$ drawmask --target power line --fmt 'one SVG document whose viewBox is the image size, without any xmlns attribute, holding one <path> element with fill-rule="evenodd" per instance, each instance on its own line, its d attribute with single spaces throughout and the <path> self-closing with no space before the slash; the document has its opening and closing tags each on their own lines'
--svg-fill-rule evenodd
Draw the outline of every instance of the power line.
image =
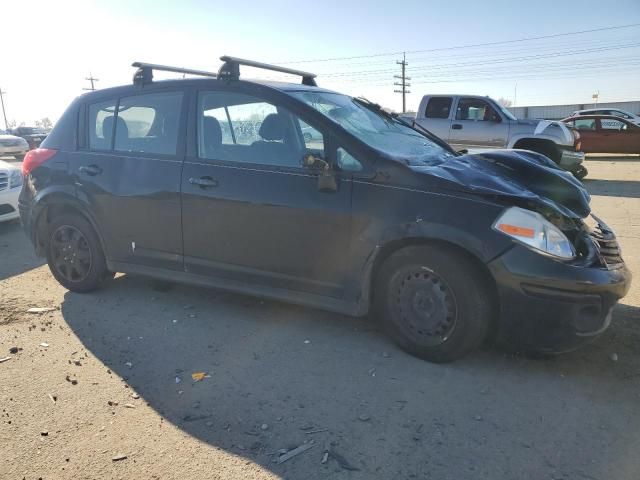
<svg viewBox="0 0 640 480">
<path fill-rule="evenodd" d="M 606 27 L 547 35 L 500 41 L 456 46 L 417 50 L 402 52 L 390 52 L 355 56 L 337 57 L 317 59 L 280 62 L 275 62 L 282 64 L 290 64 L 337 61 L 342 60 L 350 60 L 364 58 L 369 58 L 398 55 L 407 53 L 411 54 L 441 51 L 448 51 L 458 49 L 499 45 L 560 37 L 605 31 L 616 30 L 640 26 L 640 23 Z"/>
<path fill-rule="evenodd" d="M 411 92 L 406 89 L 411 86 L 407 82 L 411 78 L 406 76 L 406 67 L 408 64 L 406 61 L 406 56 L 407 55 L 403 54 L 403 61 L 396 61 L 396 64 L 401 65 L 401 76 L 395 75 L 394 78 L 402 80 L 399 82 L 394 82 L 394 86 L 400 86 L 402 90 L 394 90 L 394 93 L 402 93 L 402 113 L 406 113 L 406 94 Z"/>
</svg>

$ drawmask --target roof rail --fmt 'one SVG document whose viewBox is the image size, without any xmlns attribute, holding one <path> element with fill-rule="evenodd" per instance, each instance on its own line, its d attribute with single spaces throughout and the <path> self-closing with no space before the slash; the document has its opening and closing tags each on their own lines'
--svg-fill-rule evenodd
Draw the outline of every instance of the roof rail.
<svg viewBox="0 0 640 480">
<path fill-rule="evenodd" d="M 133 80 L 134 84 L 139 85 L 149 83 L 153 80 L 153 70 L 172 72 L 179 73 L 216 78 L 218 75 L 215 73 L 199 70 L 188 69 L 141 62 L 134 62 L 131 66 L 139 68 L 134 75 Z"/>
<path fill-rule="evenodd" d="M 224 62 L 218 72 L 218 78 L 225 79 L 239 79 L 239 66 L 241 65 L 279 72 L 300 76 L 302 77 L 302 84 L 310 86 L 318 86 L 315 80 L 316 74 L 308 72 L 278 66 L 230 56 L 223 56 L 219 59 Z"/>
</svg>

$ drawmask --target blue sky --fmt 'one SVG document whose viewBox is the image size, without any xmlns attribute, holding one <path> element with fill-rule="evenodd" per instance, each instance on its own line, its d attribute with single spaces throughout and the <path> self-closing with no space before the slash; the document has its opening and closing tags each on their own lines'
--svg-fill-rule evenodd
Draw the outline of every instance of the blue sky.
<svg viewBox="0 0 640 480">
<path fill-rule="evenodd" d="M 84 78 L 91 72 L 101 80 L 96 84 L 101 88 L 129 82 L 133 72 L 129 63 L 138 60 L 213 70 L 219 68 L 218 56 L 228 54 L 278 63 L 407 51 L 428 50 L 640 23 L 640 0 L 608 2 L 584 0 L 580 2 L 538 1 L 470 1 L 440 2 L 414 1 L 377 3 L 360 1 L 297 2 L 244 0 L 240 2 L 198 1 L 163 2 L 155 1 L 32 1 L 20 5 L 18 1 L 2 7 L 4 18 L 29 18 L 29 22 L 6 22 L 2 34 L 20 49 L 4 48 L 5 61 L 0 68 L 0 86 L 5 92 L 9 118 L 29 122 L 47 115 L 55 120 L 67 104 L 88 85 Z M 407 54 L 408 72 L 413 79 L 407 107 L 415 107 L 423 94 L 451 92 L 484 94 L 516 101 L 517 105 L 590 102 L 592 92 L 600 91 L 600 101 L 640 100 L 640 26 L 630 28 L 491 46 Z M 399 73 L 399 54 L 346 60 L 293 63 L 289 66 L 316 71 L 321 85 L 355 95 L 363 95 L 393 109 L 401 109 L 400 95 L 393 93 L 393 75 Z"/>
</svg>

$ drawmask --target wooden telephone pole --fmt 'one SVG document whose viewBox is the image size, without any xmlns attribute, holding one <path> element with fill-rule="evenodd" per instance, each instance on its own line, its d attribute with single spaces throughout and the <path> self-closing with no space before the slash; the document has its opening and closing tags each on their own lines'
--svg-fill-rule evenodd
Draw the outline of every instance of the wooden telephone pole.
<svg viewBox="0 0 640 480">
<path fill-rule="evenodd" d="M 406 55 L 407 54 L 403 53 L 403 61 L 396 61 L 396 64 L 401 65 L 401 75 L 393 77 L 400 80 L 400 82 L 394 82 L 394 85 L 401 87 L 401 90 L 394 90 L 394 93 L 402 93 L 402 113 L 406 113 L 406 94 L 411 93 L 408 89 L 411 85 L 407 82 L 412 78 L 406 76 L 406 67 L 408 64 L 406 61 Z"/>
</svg>

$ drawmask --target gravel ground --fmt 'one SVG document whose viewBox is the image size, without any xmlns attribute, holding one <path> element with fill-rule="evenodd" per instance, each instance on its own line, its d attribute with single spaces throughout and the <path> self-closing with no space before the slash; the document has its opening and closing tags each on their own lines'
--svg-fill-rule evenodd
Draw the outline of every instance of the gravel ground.
<svg viewBox="0 0 640 480">
<path fill-rule="evenodd" d="M 0 364 L 0 444 L 3 452 L 0 473 L 2 479 L 116 478 L 211 479 L 223 478 L 358 479 L 595 479 L 638 480 L 640 471 L 640 291 L 640 158 L 598 157 L 587 161 L 594 210 L 618 232 L 627 262 L 638 277 L 630 293 L 616 309 L 611 329 L 597 342 L 577 352 L 551 359 L 533 360 L 486 349 L 451 365 L 433 365 L 399 352 L 379 331 L 373 322 L 211 290 L 162 283 L 120 275 L 97 293 L 81 295 L 67 292 L 55 282 L 41 259 L 37 259 L 17 223 L 0 225 L 0 358 L 11 357 Z M 308 449 L 283 464 L 273 463 L 274 452 L 301 446 Z M 27 313 L 29 307 L 52 307 L 51 312 Z M 208 374 L 199 382 L 191 378 L 195 371 Z"/>
</svg>

